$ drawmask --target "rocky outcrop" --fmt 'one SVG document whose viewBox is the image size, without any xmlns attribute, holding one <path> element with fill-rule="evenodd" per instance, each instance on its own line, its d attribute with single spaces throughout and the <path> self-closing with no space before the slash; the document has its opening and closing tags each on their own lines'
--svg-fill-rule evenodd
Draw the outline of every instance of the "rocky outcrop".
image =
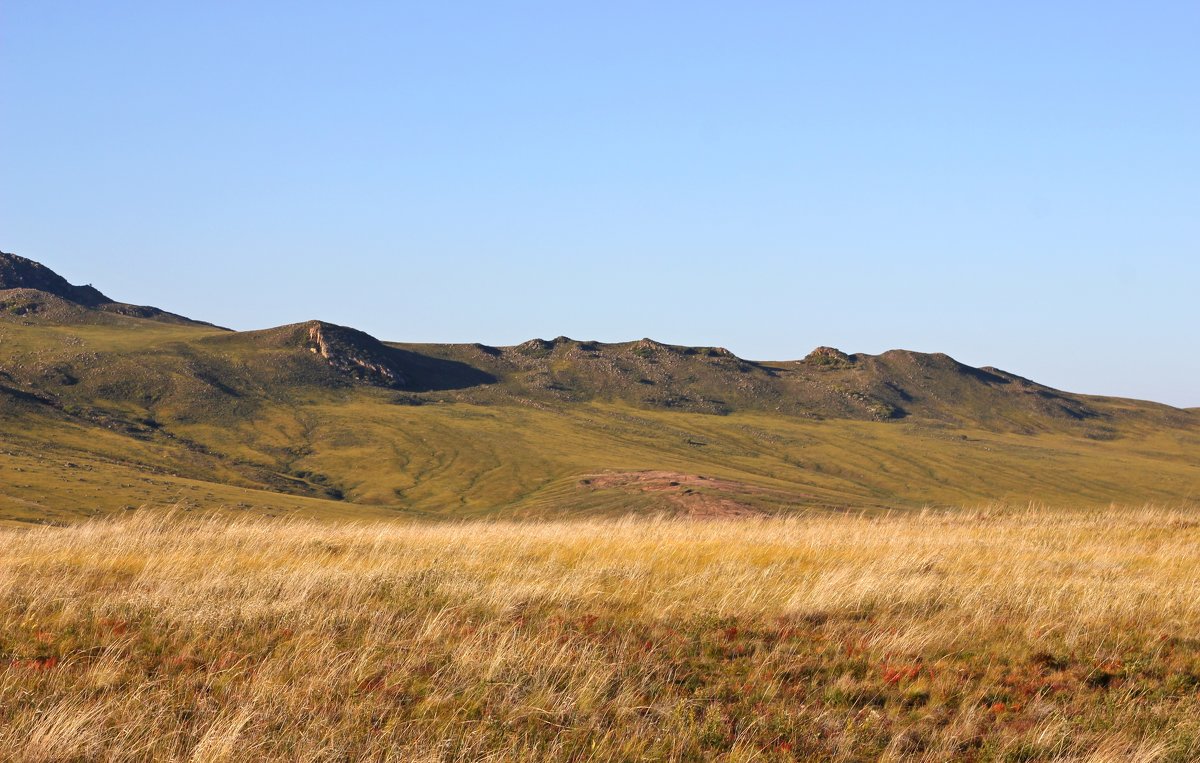
<svg viewBox="0 0 1200 763">
<path fill-rule="evenodd" d="M 341 373 L 373 385 L 399 388 L 406 384 L 406 377 L 399 367 L 393 351 L 368 334 L 354 329 L 318 321 L 311 321 L 307 327 L 307 347 L 309 351 L 322 357 L 328 364 Z"/>
<path fill-rule="evenodd" d="M 828 368 L 846 368 L 852 366 L 855 358 L 833 347 L 823 346 L 816 348 L 805 357 L 803 362 L 810 365 Z"/>
</svg>

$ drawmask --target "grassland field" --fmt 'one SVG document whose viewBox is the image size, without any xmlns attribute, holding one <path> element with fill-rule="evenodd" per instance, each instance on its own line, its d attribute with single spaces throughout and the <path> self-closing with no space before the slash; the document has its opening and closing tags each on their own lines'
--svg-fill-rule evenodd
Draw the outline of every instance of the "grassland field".
<svg viewBox="0 0 1200 763">
<path fill-rule="evenodd" d="M 24 761 L 704 761 L 1057 761 L 1182 763 L 1200 758 L 1200 509 L 1157 507 L 1096 510 L 997 509 L 804 515 L 734 521 L 691 521 L 659 517 L 557 521 L 331 521 L 136 511 L 61 527 L 0 528 L 0 757 Z"/>
</svg>

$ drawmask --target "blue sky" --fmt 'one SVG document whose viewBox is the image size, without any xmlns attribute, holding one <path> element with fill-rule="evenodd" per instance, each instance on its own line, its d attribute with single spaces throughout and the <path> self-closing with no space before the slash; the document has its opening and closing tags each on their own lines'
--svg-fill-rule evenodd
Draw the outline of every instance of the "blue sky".
<svg viewBox="0 0 1200 763">
<path fill-rule="evenodd" d="M 514 343 L 536 336 L 716 344 L 757 360 L 798 358 L 820 343 L 868 353 L 896 347 L 945 352 L 973 365 L 993 364 L 1065 389 L 1200 406 L 1200 4 L 1193 2 L 671 2 L 247 3 L 4 1 L 0 13 L 0 248 L 29 256 L 125 301 L 149 303 L 244 330 L 320 317 L 395 340 Z"/>
</svg>

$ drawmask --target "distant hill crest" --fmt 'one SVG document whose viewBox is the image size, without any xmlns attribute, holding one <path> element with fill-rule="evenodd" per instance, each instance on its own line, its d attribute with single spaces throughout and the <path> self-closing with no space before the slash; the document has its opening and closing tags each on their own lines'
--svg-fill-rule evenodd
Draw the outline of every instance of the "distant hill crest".
<svg viewBox="0 0 1200 763">
<path fill-rule="evenodd" d="M 33 318 L 42 313 L 62 319 L 69 311 L 53 300 L 37 300 L 29 292 L 40 293 L 88 310 L 109 314 L 148 319 L 168 323 L 182 323 L 209 326 L 213 324 L 194 320 L 150 306 L 134 305 L 115 301 L 90 285 L 74 285 L 50 268 L 36 261 L 11 253 L 0 252 L 0 292 L 19 292 L 22 299 L 15 304 L 5 305 L 12 313 Z"/>
<path fill-rule="evenodd" d="M 206 408 L 245 405 L 263 390 L 339 389 L 357 385 L 402 391 L 408 405 L 452 399 L 486 405 L 520 405 L 549 408 L 594 402 L 622 403 L 637 408 L 716 414 L 750 411 L 807 419 L 905 420 L 941 425 L 970 425 L 998 431 L 1071 433 L 1096 439 L 1116 438 L 1133 419 L 1168 426 L 1193 426 L 1195 413 L 1149 404 L 1137 405 L 1063 392 L 998 369 L 971 367 L 943 354 L 891 349 L 878 355 L 848 352 L 820 345 L 801 360 L 761 361 L 746 360 L 723 348 L 674 345 L 647 338 L 614 344 L 566 337 L 535 338 L 510 347 L 386 342 L 353 328 L 316 320 L 249 332 L 203 332 L 179 345 L 151 350 L 158 372 L 135 385 L 131 380 L 143 373 L 128 355 L 114 354 L 99 360 L 65 356 L 53 363 L 39 357 L 24 388 L 37 390 L 45 379 L 71 378 L 74 396 L 96 383 L 95 397 L 106 400 L 168 397 L 203 419 Z M 44 265 L 14 254 L 0 253 L 0 319 L 25 324 L 139 326 L 133 319 L 211 327 L 161 310 L 115 302 L 92 286 L 75 286 Z M 60 385 L 43 390 L 48 399 L 65 394 Z"/>
<path fill-rule="evenodd" d="M 49 268 L 35 261 L 10 253 L 0 252 L 0 289 L 32 289 L 48 293 L 81 305 L 94 308 L 114 301 L 90 285 L 80 286 L 72 285 L 64 278 Z"/>
</svg>

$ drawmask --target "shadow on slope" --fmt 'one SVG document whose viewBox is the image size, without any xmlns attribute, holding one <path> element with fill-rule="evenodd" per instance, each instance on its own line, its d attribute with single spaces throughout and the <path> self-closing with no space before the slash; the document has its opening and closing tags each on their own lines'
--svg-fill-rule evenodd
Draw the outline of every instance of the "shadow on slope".
<svg viewBox="0 0 1200 763">
<path fill-rule="evenodd" d="M 435 357 L 386 345 L 367 333 L 352 328 L 315 320 L 266 330 L 208 337 L 202 341 L 206 346 L 222 348 L 228 357 L 236 358 L 262 378 L 274 385 L 295 386 L 309 385 L 331 387 L 357 383 L 378 387 L 415 392 L 460 389 L 494 383 L 496 377 L 461 361 Z"/>
<path fill-rule="evenodd" d="M 413 351 L 387 347 L 399 366 L 404 369 L 406 379 L 405 390 L 415 392 L 425 392 L 466 389 L 479 386 L 495 384 L 498 380 L 496 376 L 462 361 L 452 360 L 419 353 Z"/>
</svg>

